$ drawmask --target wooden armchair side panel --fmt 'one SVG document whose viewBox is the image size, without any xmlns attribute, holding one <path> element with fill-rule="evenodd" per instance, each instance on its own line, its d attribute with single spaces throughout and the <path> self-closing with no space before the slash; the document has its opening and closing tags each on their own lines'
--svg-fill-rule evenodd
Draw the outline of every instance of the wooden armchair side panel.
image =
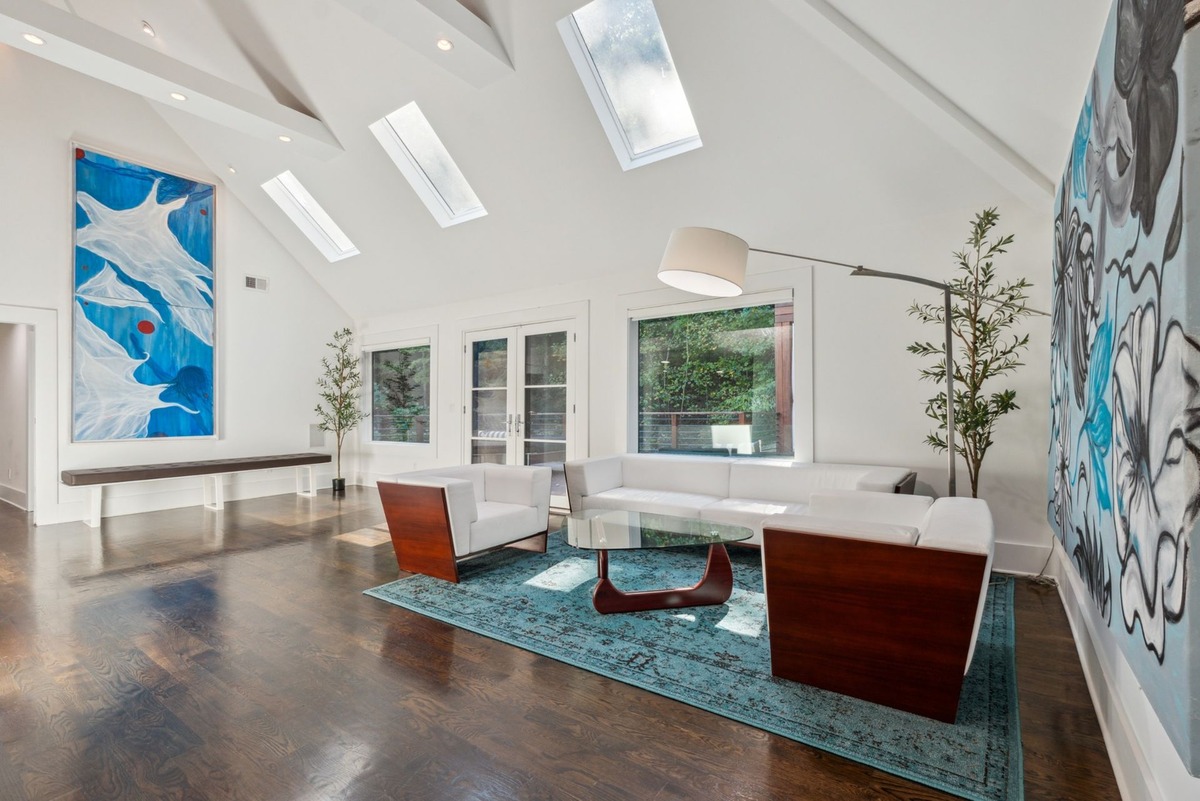
<svg viewBox="0 0 1200 801">
<path fill-rule="evenodd" d="M 459 579 L 445 491 L 443 487 L 410 485 L 387 481 L 379 481 L 378 486 L 399 569 L 403 571 L 423 574 L 457 583 Z"/>
<path fill-rule="evenodd" d="M 774 675 L 950 723 L 954 723 L 987 557 L 982 555 L 765 528 L 764 559 L 772 669 Z"/>
</svg>

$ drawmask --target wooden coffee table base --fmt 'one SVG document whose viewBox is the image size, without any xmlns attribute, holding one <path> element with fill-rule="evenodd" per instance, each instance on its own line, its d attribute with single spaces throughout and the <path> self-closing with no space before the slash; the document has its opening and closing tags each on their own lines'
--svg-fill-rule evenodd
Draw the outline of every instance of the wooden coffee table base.
<svg viewBox="0 0 1200 801">
<path fill-rule="evenodd" d="M 593 603 L 596 610 L 602 614 L 720 604 L 729 599 L 733 586 L 732 566 L 724 544 L 711 544 L 709 550 L 705 572 L 699 583 L 691 587 L 659 590 L 625 592 L 616 588 L 608 577 L 608 550 L 597 550 L 598 580 L 593 592 Z"/>
</svg>

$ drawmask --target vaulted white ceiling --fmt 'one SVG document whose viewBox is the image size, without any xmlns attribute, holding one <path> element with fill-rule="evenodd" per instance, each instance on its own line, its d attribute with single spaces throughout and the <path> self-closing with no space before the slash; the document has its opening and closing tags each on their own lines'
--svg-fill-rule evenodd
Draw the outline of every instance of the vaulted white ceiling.
<svg viewBox="0 0 1200 801">
<path fill-rule="evenodd" d="M 143 95 L 197 155 L 350 313 L 359 318 L 522 288 L 653 268 L 671 227 L 704 224 L 736 231 L 763 248 L 846 255 L 848 235 L 871 238 L 958 207 L 1016 203 L 1047 211 L 1072 135 L 1110 0 L 905 0 L 769 0 L 655 0 L 661 21 L 703 140 L 703 148 L 623 173 L 554 26 L 584 0 L 114 0 L 0 0 L 0 41 Z M 489 211 L 486 217 L 443 229 L 436 223 L 368 130 L 369 124 L 415 99 Z M 354 242 L 361 254 L 330 265 L 262 191 L 260 184 L 291 169 Z M 238 253 L 233 268 L 252 272 L 253 254 Z M 39 47 L 20 38 L 32 30 L 47 41 Z M 448 54 L 434 47 L 439 36 L 456 43 Z M 183 103 L 169 99 L 170 90 L 188 95 Z"/>
</svg>

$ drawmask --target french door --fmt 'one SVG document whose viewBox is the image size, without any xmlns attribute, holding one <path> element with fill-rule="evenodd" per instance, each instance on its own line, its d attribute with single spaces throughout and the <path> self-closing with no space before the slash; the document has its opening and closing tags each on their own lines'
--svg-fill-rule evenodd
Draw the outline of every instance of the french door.
<svg viewBox="0 0 1200 801">
<path fill-rule="evenodd" d="M 553 469 L 551 506 L 566 508 L 567 502 L 562 463 L 573 457 L 575 436 L 574 359 L 576 341 L 572 320 L 469 332 L 465 343 L 467 396 L 463 409 L 467 419 L 465 456 L 468 462 L 549 466 Z"/>
</svg>

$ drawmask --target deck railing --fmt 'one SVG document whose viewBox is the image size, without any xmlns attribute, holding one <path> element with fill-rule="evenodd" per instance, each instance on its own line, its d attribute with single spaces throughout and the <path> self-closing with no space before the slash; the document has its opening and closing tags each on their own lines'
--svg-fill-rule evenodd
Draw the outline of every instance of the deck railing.
<svg viewBox="0 0 1200 801">
<path fill-rule="evenodd" d="M 749 426 L 749 437 L 754 453 L 791 455 L 790 436 L 781 437 L 779 415 L 772 411 L 697 411 L 639 412 L 638 417 L 638 452 L 735 452 L 728 442 L 719 442 L 714 439 L 714 426 Z"/>
</svg>

